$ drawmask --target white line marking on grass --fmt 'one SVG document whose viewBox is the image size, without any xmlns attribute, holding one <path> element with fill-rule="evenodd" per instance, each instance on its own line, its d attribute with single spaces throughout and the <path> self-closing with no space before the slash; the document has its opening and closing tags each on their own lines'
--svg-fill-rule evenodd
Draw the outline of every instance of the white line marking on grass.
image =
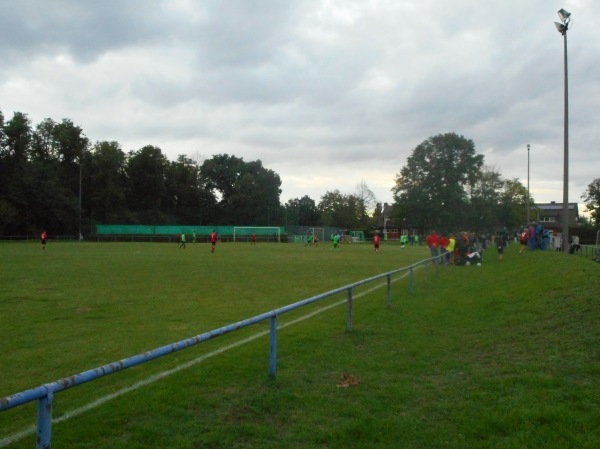
<svg viewBox="0 0 600 449">
<path fill-rule="evenodd" d="M 227 345 L 182 364 L 172 369 L 158 373 L 121 390 L 102 397 L 79 408 L 68 411 L 58 417 L 52 419 L 52 424 L 57 424 L 78 416 L 105 403 L 176 373 L 193 366 L 219 354 L 247 343 L 269 334 L 270 330 L 264 330 L 237 342 Z M 284 328 L 306 320 L 335 307 L 346 304 L 347 298 L 319 309 L 288 322 L 278 325 L 278 329 Z M 20 440 L 26 437 L 36 434 L 37 430 L 37 425 L 32 425 L 12 435 L 0 439 L 0 447 L 4 447 Z M 355 299 L 359 298 L 387 285 L 387 283 L 382 283 L 352 297 Z M 405 273 L 397 278 L 392 280 L 392 282 L 402 279 L 409 274 Z"/>
</svg>

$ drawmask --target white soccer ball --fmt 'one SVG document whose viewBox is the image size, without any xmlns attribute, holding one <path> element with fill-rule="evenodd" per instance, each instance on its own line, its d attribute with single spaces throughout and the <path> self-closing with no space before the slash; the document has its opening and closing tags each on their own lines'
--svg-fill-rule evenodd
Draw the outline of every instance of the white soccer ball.
<svg viewBox="0 0 600 449">
<path fill-rule="evenodd" d="M 477 266 L 481 266 L 481 263 L 477 263 Z"/>
<path fill-rule="evenodd" d="M 464 264 L 468 266 L 469 264 L 470 266 L 470 261 L 469 263 L 468 261 Z"/>
</svg>

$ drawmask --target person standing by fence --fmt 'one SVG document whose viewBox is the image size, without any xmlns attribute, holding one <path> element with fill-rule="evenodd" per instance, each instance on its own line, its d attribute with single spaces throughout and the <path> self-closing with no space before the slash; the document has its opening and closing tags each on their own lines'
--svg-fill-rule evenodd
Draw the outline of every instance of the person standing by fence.
<svg viewBox="0 0 600 449">
<path fill-rule="evenodd" d="M 575 254 L 577 251 L 581 251 L 581 247 L 579 243 L 580 238 L 576 235 L 573 235 L 572 237 L 572 241 L 569 252 L 571 254 Z"/>
<path fill-rule="evenodd" d="M 507 237 L 505 233 L 501 232 L 496 237 L 496 245 L 498 253 L 498 260 L 502 261 L 504 253 L 504 248 L 506 247 L 507 241 Z"/>
<path fill-rule="evenodd" d="M 425 239 L 427 244 L 430 249 L 432 258 L 434 259 L 434 264 L 439 264 L 439 254 L 440 239 L 438 235 L 434 229 Z"/>
<path fill-rule="evenodd" d="M 440 238 L 440 248 L 441 262 L 447 265 L 448 263 L 447 248 L 450 243 L 449 236 L 448 238 L 447 234 L 443 234 Z"/>
<path fill-rule="evenodd" d="M 536 231 L 535 222 L 532 222 L 528 228 L 528 245 L 530 250 L 535 250 L 537 245 L 536 238 Z"/>
<path fill-rule="evenodd" d="M 528 247 L 529 233 L 528 228 L 524 228 L 522 232 L 521 232 L 519 236 L 519 240 L 521 245 L 521 247 L 519 251 L 520 254 L 524 253 Z"/>
</svg>

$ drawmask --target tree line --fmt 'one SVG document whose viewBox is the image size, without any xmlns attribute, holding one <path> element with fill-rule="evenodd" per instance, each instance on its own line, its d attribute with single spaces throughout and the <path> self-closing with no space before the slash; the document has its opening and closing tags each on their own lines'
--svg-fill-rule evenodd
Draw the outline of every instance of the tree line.
<svg viewBox="0 0 600 449">
<path fill-rule="evenodd" d="M 396 207 L 394 213 L 396 222 L 420 229 L 434 228 L 440 231 L 472 230 L 480 232 L 492 230 L 499 227 L 516 228 L 525 224 L 528 204 L 530 209 L 534 209 L 534 200 L 518 179 L 504 179 L 499 171 L 485 165 L 483 155 L 476 153 L 474 142 L 454 133 L 447 133 L 431 137 L 417 146 L 397 176 L 393 190 Z"/>
<path fill-rule="evenodd" d="M 233 155 L 219 154 L 203 161 L 180 154 L 174 162 L 169 160 L 158 146 L 150 145 L 126 153 L 117 141 L 90 142 L 81 128 L 68 119 L 57 122 L 48 117 L 34 127 L 26 113 L 17 112 L 7 121 L 0 110 L 0 235 L 36 235 L 43 229 L 53 234 L 93 233 L 97 224 L 251 225 L 255 226 L 292 225 L 321 225 L 350 227 L 361 229 L 368 227 L 372 219 L 366 211 L 373 208 L 373 194 L 364 183 L 357 194 L 344 194 L 338 191 L 327 192 L 318 204 L 307 196 L 290 200 L 284 206 L 280 201 L 282 181 L 277 173 L 263 166 L 261 160 L 247 161 Z"/>
<path fill-rule="evenodd" d="M 434 228 L 440 231 L 471 230 L 481 232 L 487 232 L 504 227 L 513 230 L 526 225 L 527 208 L 530 208 L 531 217 L 536 217 L 535 200 L 518 179 L 504 179 L 499 171 L 485 165 L 484 156 L 476 153 L 474 141 L 454 133 L 447 133 L 430 137 L 417 146 L 396 177 L 393 190 L 395 203 L 393 216 L 395 221 L 403 227 L 421 229 Z M 598 224 L 600 205 L 600 178 L 593 181 L 582 196 L 586 203 L 586 209 L 591 212 L 591 224 L 584 217 L 579 220 L 581 225 Z"/>
<path fill-rule="evenodd" d="M 157 146 L 151 145 L 125 152 L 117 141 L 90 142 L 81 128 L 68 119 L 57 122 L 47 117 L 34 127 L 26 113 L 16 112 L 6 121 L 0 109 L 0 235 L 37 235 L 42 228 L 53 234 L 93 233 L 96 224 L 151 224 L 281 226 L 291 225 L 337 227 L 369 231 L 378 224 L 384 208 L 364 181 L 357 184 L 355 192 L 327 191 L 318 202 L 308 196 L 292 199 L 281 205 L 281 179 L 277 173 L 263 166 L 261 160 L 247 161 L 233 155 L 221 154 L 203 160 L 180 154 L 175 161 L 170 161 Z M 394 201 L 391 217 L 387 217 L 400 228 L 422 232 L 435 227 L 438 231 L 464 229 L 483 231 L 503 226 L 514 228 L 524 225 L 528 205 L 534 211 L 534 200 L 518 179 L 504 179 L 498 171 L 485 165 L 484 156 L 476 153 L 474 142 L 453 132 L 430 137 L 416 147 L 396 176 L 392 190 Z M 600 179 L 593 181 L 584 195 L 593 220 L 597 222 Z"/>
</svg>

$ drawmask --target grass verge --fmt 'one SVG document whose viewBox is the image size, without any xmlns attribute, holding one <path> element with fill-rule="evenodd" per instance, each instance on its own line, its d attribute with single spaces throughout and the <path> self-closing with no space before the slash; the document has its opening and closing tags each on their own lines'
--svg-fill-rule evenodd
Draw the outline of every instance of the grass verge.
<svg viewBox="0 0 600 449">
<path fill-rule="evenodd" d="M 399 448 L 591 448 L 600 447 L 600 395 L 597 387 L 600 371 L 600 278 L 597 264 L 560 253 L 534 252 L 521 255 L 511 246 L 501 263 L 489 249 L 482 267 L 453 267 L 420 275 L 413 295 L 402 282 L 395 283 L 392 308 L 385 307 L 384 290 L 366 294 L 355 301 L 353 332 L 345 331 L 345 309 L 337 307 L 279 331 L 277 379 L 268 379 L 268 336 L 245 344 L 53 427 L 53 447 L 281 448 Z M 3 353 L 12 357 L 0 384 L 7 394 L 190 336 L 426 257 L 426 251 L 387 246 L 376 256 L 369 245 L 351 245 L 335 253 L 327 246 L 312 249 L 294 245 L 222 245 L 212 259 L 205 244 L 183 250 L 167 245 L 106 245 L 83 247 L 57 246 L 54 253 L 40 255 L 37 246 L 3 245 L 2 292 Z M 198 347 L 57 395 L 55 415 L 217 348 L 269 327 L 260 325 L 238 335 L 231 335 Z M 34 421 L 34 410 L 2 412 L 2 435 Z M 341 374 L 347 373 L 360 384 L 343 388 Z M 31 437 L 8 447 L 31 447 Z"/>
</svg>

